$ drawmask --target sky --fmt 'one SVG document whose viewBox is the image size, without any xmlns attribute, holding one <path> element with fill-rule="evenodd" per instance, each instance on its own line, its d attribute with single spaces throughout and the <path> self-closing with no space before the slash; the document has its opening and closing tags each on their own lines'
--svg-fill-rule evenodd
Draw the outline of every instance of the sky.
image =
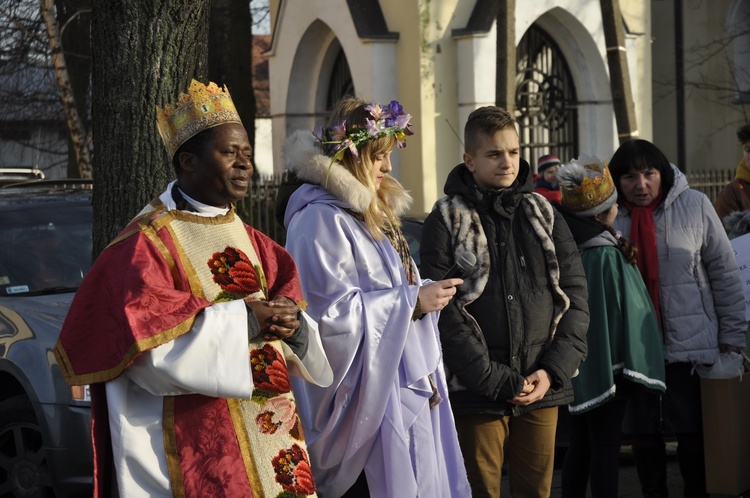
<svg viewBox="0 0 750 498">
<path fill-rule="evenodd" d="M 250 5 L 251 11 L 254 15 L 263 16 L 261 22 L 253 27 L 255 34 L 270 34 L 270 15 L 268 14 L 269 4 L 269 0 L 250 0 Z"/>
</svg>

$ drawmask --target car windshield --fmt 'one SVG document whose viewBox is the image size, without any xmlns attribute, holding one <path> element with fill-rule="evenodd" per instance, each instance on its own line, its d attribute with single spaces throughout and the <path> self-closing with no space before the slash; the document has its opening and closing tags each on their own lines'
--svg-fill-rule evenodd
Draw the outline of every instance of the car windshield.
<svg viewBox="0 0 750 498">
<path fill-rule="evenodd" d="M 92 221 L 91 206 L 83 203 L 56 203 L 31 207 L 21 205 L 17 209 L 0 211 L 0 296 L 18 296 L 72 291 L 77 289 L 91 264 L 92 242 Z"/>
</svg>

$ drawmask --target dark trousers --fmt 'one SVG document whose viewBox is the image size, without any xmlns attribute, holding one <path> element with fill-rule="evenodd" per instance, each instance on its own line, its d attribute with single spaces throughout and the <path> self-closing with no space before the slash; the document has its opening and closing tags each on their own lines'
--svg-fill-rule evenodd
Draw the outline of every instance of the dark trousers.
<svg viewBox="0 0 750 498">
<path fill-rule="evenodd" d="M 633 400 L 637 406 L 635 416 L 640 418 L 646 430 L 655 424 L 659 429 L 661 421 L 667 432 L 675 435 L 677 440 L 677 458 L 684 485 L 684 498 L 705 498 L 709 496 L 706 491 L 706 484 L 700 389 L 700 379 L 692 370 L 692 365 L 684 363 L 666 365 L 666 393 L 661 397 L 653 395 L 643 395 Z M 633 452 L 644 498 L 667 498 L 666 469 L 666 450 L 663 434 L 660 430 L 635 431 L 633 433 Z"/>
<path fill-rule="evenodd" d="M 664 498 L 668 496 L 666 481 L 666 451 L 663 439 L 660 434 L 633 434 L 633 451 L 644 498 Z M 704 450 L 703 439 L 701 433 L 677 433 L 677 459 L 684 485 L 684 498 L 707 498 L 705 474 Z"/>
<path fill-rule="evenodd" d="M 589 411 L 569 417 L 570 423 L 569 444 L 562 469 L 561 490 L 562 498 L 584 498 L 590 481 L 592 498 L 610 498 L 618 496 L 619 461 L 621 438 L 621 427 L 627 404 L 627 397 L 616 397 Z"/>
</svg>

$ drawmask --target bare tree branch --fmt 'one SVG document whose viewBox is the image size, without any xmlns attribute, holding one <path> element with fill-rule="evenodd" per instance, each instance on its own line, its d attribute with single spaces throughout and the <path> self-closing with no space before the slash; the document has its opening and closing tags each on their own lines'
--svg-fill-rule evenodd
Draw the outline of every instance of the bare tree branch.
<svg viewBox="0 0 750 498">
<path fill-rule="evenodd" d="M 64 24 L 64 25 L 59 29 L 61 37 L 64 33 L 69 24 L 77 18 L 82 14 L 84 13 L 88 13 L 92 12 L 92 9 L 80 9 L 73 14 Z"/>
<path fill-rule="evenodd" d="M 13 16 L 8 12 L 1 8 L 0 9 L 0 15 L 9 19 L 12 24 L 14 25 L 22 32 L 27 36 L 31 38 L 37 38 L 39 35 L 27 29 L 25 25 Z"/>
<path fill-rule="evenodd" d="M 67 126 L 74 146 L 79 172 L 81 178 L 92 178 L 92 168 L 88 145 L 86 141 L 86 132 L 78 112 L 72 87 L 65 62 L 65 57 L 62 49 L 61 34 L 54 12 L 54 0 L 40 0 L 40 12 L 46 24 L 52 58 L 64 108 Z"/>
</svg>

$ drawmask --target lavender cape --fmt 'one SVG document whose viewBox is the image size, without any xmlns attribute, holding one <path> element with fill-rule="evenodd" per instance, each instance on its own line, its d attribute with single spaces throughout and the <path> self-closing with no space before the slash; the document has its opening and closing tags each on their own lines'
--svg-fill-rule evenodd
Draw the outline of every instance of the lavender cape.
<svg viewBox="0 0 750 498">
<path fill-rule="evenodd" d="M 334 383 L 328 388 L 318 388 L 302 381 L 293 383 L 318 491 L 322 497 L 338 497 L 349 489 L 364 469 L 372 497 L 471 497 L 448 398 L 437 326 L 437 313 L 429 313 L 420 320 L 411 320 L 420 285 L 409 285 L 398 255 L 386 237 L 376 242 L 361 222 L 342 209 L 352 207 L 320 186 L 305 184 L 290 197 L 285 216 L 285 225 L 288 230 L 287 248 L 297 263 L 310 316 L 318 322 L 322 342 L 334 373 Z M 428 376 L 433 378 L 443 401 L 432 409 L 429 404 L 432 391 Z"/>
</svg>

